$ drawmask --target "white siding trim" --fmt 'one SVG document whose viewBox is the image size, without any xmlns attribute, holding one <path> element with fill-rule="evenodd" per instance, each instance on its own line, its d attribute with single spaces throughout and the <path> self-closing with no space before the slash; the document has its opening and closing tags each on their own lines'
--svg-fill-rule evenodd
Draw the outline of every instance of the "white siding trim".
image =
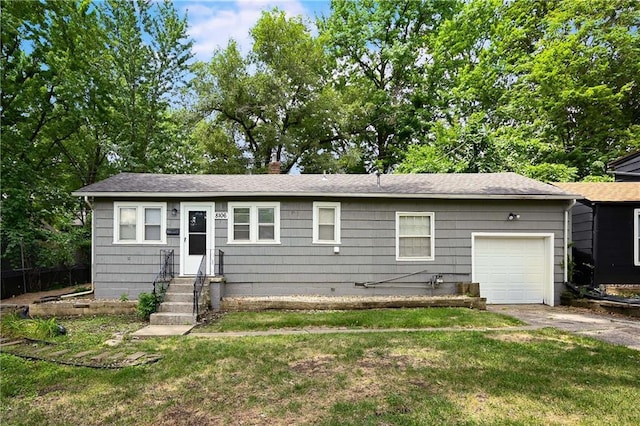
<svg viewBox="0 0 640 426">
<path fill-rule="evenodd" d="M 553 307 L 555 295 L 554 288 L 554 244 L 555 234 L 551 233 L 515 233 L 493 232 L 472 232 L 471 237 L 471 262 L 472 282 L 476 282 L 476 272 L 475 245 L 475 241 L 477 237 L 504 238 L 544 238 L 547 251 L 547 262 L 545 274 L 546 278 L 546 282 L 544 288 L 543 303 Z"/>
<path fill-rule="evenodd" d="M 435 212 L 425 212 L 421 211 L 417 212 L 406 211 L 402 212 L 396 211 L 395 220 L 395 239 L 396 257 L 396 261 L 406 261 L 410 262 L 423 261 L 435 261 Z M 400 256 L 400 249 L 399 238 L 400 240 L 399 219 L 402 216 L 425 216 L 430 217 L 430 256 L 419 258 L 405 258 Z"/>
<path fill-rule="evenodd" d="M 312 244 L 341 244 L 341 202 L 313 202 L 313 221 Z M 322 208 L 334 208 L 334 240 L 319 240 L 319 210 Z"/>
<path fill-rule="evenodd" d="M 280 202 L 228 202 L 228 229 L 227 244 L 234 245 L 269 245 L 280 244 Z M 248 241 L 236 241 L 233 239 L 234 233 L 234 214 L 233 210 L 237 207 L 249 208 L 250 212 L 250 236 Z M 274 240 L 258 240 L 258 209 L 263 207 L 270 207 L 274 209 Z"/>
<path fill-rule="evenodd" d="M 113 204 L 113 244 L 138 245 L 166 245 L 166 232 L 167 216 L 166 212 L 167 202 L 133 202 L 115 201 Z M 120 229 L 120 208 L 136 208 L 136 240 L 127 240 L 121 241 L 119 237 Z M 160 240 L 144 240 L 145 214 L 145 208 L 160 208 Z"/>
</svg>

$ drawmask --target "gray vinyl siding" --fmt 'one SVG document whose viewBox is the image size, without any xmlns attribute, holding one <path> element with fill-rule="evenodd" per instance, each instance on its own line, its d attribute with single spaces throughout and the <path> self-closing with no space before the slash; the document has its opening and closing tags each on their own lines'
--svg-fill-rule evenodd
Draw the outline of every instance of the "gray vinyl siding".
<svg viewBox="0 0 640 426">
<path fill-rule="evenodd" d="M 227 296 L 250 295 L 258 296 L 303 294 L 312 295 L 367 295 L 452 294 L 455 290 L 455 282 L 471 280 L 471 233 L 476 232 L 554 233 L 554 276 L 557 302 L 562 289 L 563 229 L 563 210 L 567 203 L 562 201 L 499 201 L 419 200 L 329 199 L 319 198 L 289 198 L 280 200 L 280 244 L 229 244 L 227 240 L 227 220 L 215 220 L 215 250 L 223 250 L 227 283 L 225 291 Z M 175 249 L 175 271 L 179 272 L 180 236 L 167 236 L 167 245 L 113 245 L 113 200 L 95 201 L 96 234 L 95 239 L 95 272 L 96 298 L 117 298 L 125 292 L 134 300 L 141 291 L 151 291 L 151 284 L 159 267 L 159 253 L 161 249 Z M 435 260 L 417 262 L 396 260 L 395 214 L 400 211 L 435 212 Z M 334 254 L 334 244 L 312 244 L 312 207 L 314 201 L 335 201 L 341 203 L 341 241 L 339 254 Z M 167 228 L 180 228 L 180 218 L 171 215 L 172 208 L 180 209 L 180 200 L 169 200 L 167 204 Z M 386 280 L 423 270 L 427 271 L 374 288 L 357 287 L 354 283 Z M 265 199 L 201 199 L 197 201 L 215 202 L 216 212 L 226 212 L 228 201 L 265 201 Z M 433 290 L 426 284 L 434 274 L 443 274 L 445 282 Z M 509 212 L 520 213 L 520 220 L 507 221 Z"/>
<path fill-rule="evenodd" d="M 173 248 L 175 252 L 175 264 L 177 270 L 179 263 L 179 236 L 166 236 L 166 244 L 114 244 L 113 240 L 114 220 L 114 202 L 110 200 L 96 200 L 94 204 L 93 219 L 95 223 L 94 249 L 95 253 L 94 277 L 95 297 L 101 299 L 118 299 L 125 293 L 129 299 L 137 299 L 139 293 L 144 292 L 150 293 L 153 289 L 152 282 L 159 271 L 160 263 L 160 250 Z M 179 227 L 179 218 L 172 218 L 171 213 L 172 203 L 167 203 L 167 228 Z M 163 202 L 166 200 L 151 199 L 144 202 Z"/>
<path fill-rule="evenodd" d="M 313 294 L 328 295 L 437 294 L 450 294 L 455 291 L 455 282 L 471 280 L 471 232 L 505 232 L 554 233 L 554 274 L 558 300 L 563 274 L 561 266 L 563 254 L 563 209 L 567 203 L 524 201 L 456 201 L 434 200 L 407 201 L 399 200 L 347 200 L 289 199 L 281 201 L 281 245 L 235 245 L 227 243 L 227 221 L 216 221 L 216 248 L 225 251 L 226 294 L 235 296 L 246 295 L 265 295 Z M 435 212 L 435 261 L 396 261 L 395 220 L 397 211 Z M 312 201 L 341 201 L 341 241 L 339 254 L 333 254 L 334 245 L 312 244 Z M 372 288 L 357 287 L 354 283 L 386 280 L 422 270 L 427 271 Z M 434 290 L 425 285 L 434 274 L 443 274 L 446 282 Z M 518 212 L 522 219 L 515 221 L 507 221 L 508 212 Z M 226 201 L 217 201 L 216 211 L 227 211 Z"/>
</svg>

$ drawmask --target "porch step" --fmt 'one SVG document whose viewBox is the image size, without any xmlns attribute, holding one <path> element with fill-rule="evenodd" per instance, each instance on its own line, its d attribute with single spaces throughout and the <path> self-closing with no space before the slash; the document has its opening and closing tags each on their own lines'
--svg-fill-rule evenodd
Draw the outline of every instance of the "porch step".
<svg viewBox="0 0 640 426">
<path fill-rule="evenodd" d="M 191 302 L 179 302 L 169 301 L 165 300 L 159 307 L 159 312 L 178 313 L 186 313 L 191 314 L 193 310 L 193 297 L 191 293 Z"/>
<path fill-rule="evenodd" d="M 166 291 L 166 294 L 175 293 L 192 293 L 193 291 L 193 282 L 189 283 L 173 282 L 171 282 Z"/>
<path fill-rule="evenodd" d="M 197 320 L 196 316 L 191 313 L 181 313 L 161 312 L 151 314 L 150 319 L 150 325 L 191 325 L 196 324 Z"/>
<path fill-rule="evenodd" d="M 193 304 L 193 291 L 191 290 L 190 292 L 186 293 L 173 293 L 175 292 L 170 293 L 166 293 L 164 298 L 164 302 L 180 302 Z"/>
</svg>

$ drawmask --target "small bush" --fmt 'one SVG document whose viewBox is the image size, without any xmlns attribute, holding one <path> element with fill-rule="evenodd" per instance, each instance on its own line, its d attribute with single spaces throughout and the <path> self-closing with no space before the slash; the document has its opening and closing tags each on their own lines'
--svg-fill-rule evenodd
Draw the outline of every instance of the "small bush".
<svg viewBox="0 0 640 426">
<path fill-rule="evenodd" d="M 45 319 L 35 318 L 37 319 L 23 319 L 17 314 L 11 314 L 7 315 L 3 315 L 0 324 L 0 332 L 4 337 L 15 338 L 47 339 L 64 333 L 63 328 L 59 326 L 55 318 Z"/>
<path fill-rule="evenodd" d="M 129 300 L 128 294 L 126 293 L 122 293 L 119 300 L 122 302 L 125 302 Z"/>
<path fill-rule="evenodd" d="M 152 294 L 143 292 L 138 295 L 137 314 L 140 318 L 145 320 L 149 320 L 150 315 L 156 311 L 156 297 Z"/>
<path fill-rule="evenodd" d="M 12 338 L 24 337 L 26 332 L 26 327 L 25 320 L 21 319 L 17 313 L 12 313 L 10 314 L 2 315 L 2 318 L 0 322 L 0 333 L 3 337 Z"/>
</svg>

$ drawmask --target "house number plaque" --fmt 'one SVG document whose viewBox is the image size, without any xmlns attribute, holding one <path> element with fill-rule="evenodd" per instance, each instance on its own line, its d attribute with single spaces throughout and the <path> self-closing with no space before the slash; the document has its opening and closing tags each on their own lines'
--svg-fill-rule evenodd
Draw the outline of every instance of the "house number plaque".
<svg viewBox="0 0 640 426">
<path fill-rule="evenodd" d="M 214 217 L 217 220 L 227 220 L 228 218 L 228 212 L 215 212 Z"/>
</svg>

